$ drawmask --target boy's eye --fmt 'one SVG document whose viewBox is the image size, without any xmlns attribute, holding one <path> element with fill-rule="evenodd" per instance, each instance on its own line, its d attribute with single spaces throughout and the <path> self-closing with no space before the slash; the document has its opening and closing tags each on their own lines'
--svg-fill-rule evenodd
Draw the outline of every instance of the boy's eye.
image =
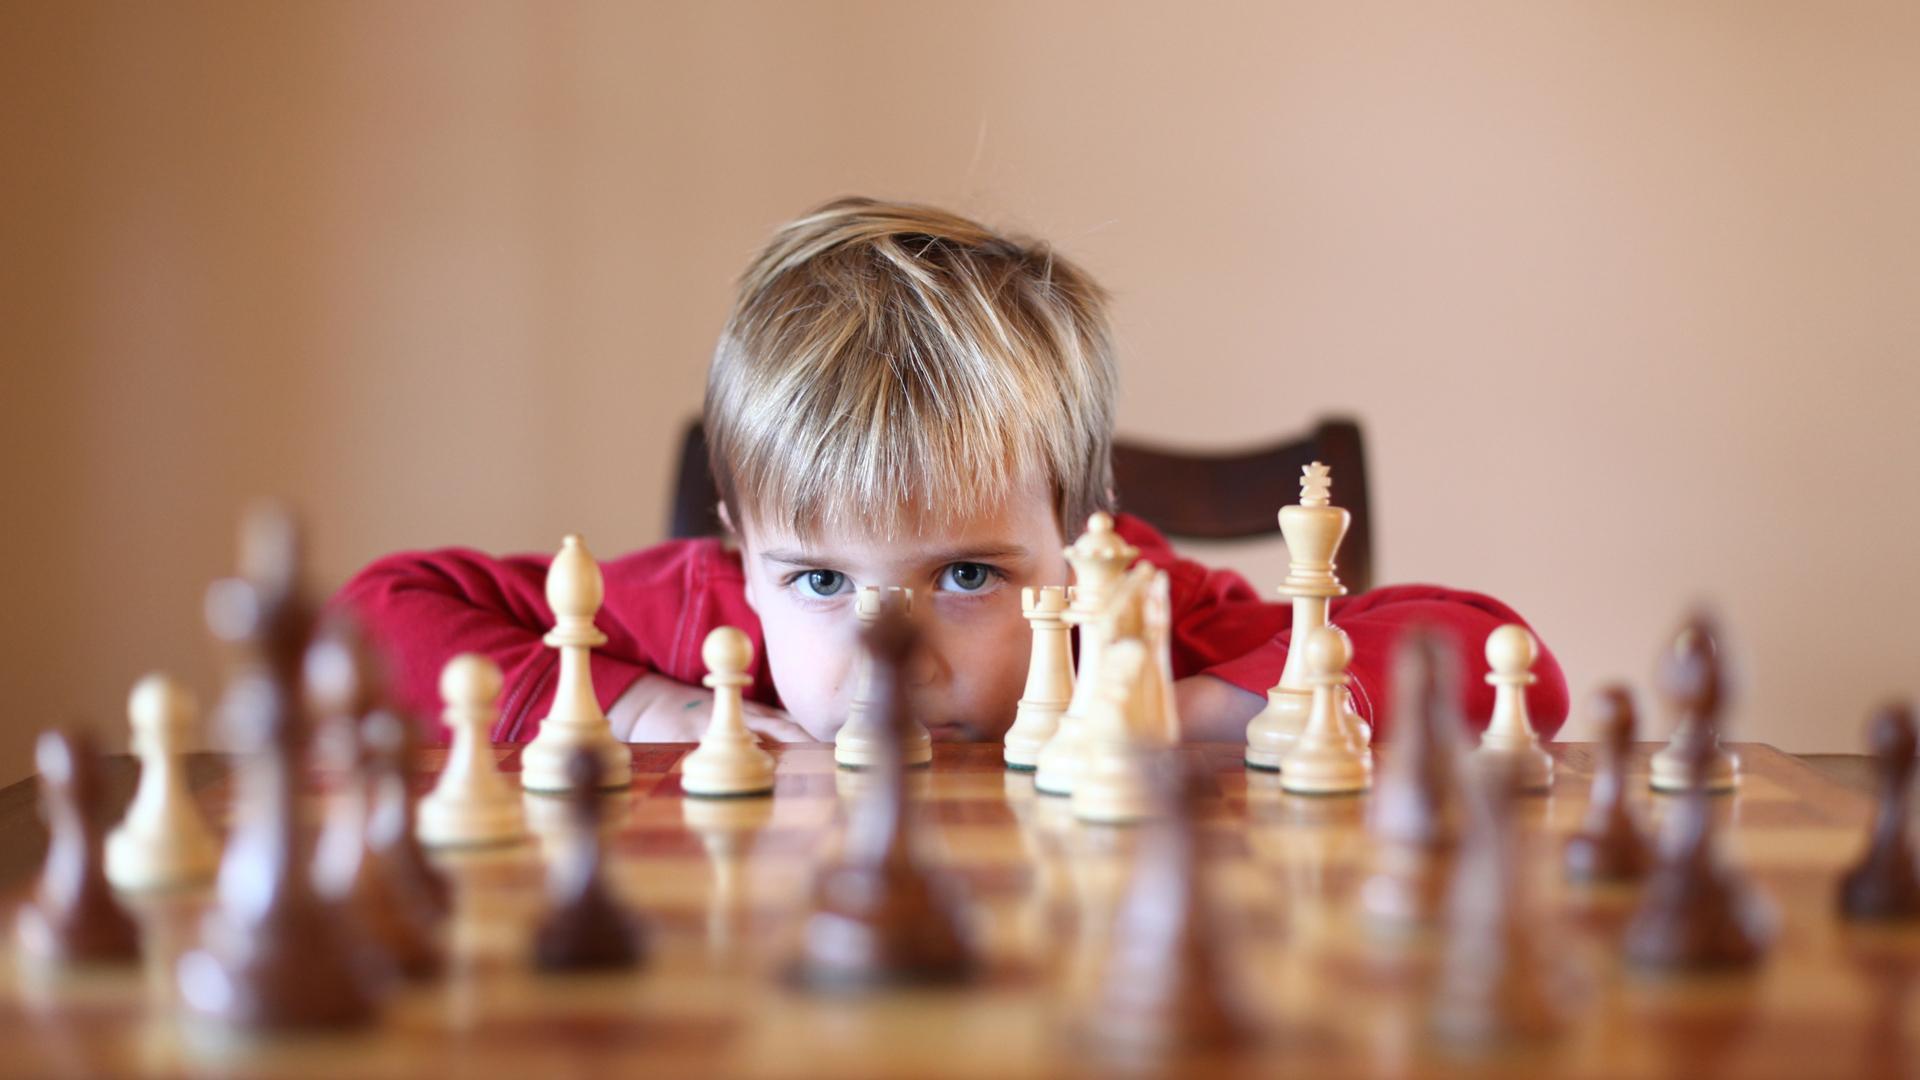
<svg viewBox="0 0 1920 1080">
<path fill-rule="evenodd" d="M 999 572 L 992 567 L 980 563 L 960 562 L 949 565 L 942 570 L 939 584 L 942 589 L 963 593 L 978 593 L 986 590 L 999 579 Z"/>
<path fill-rule="evenodd" d="M 847 589 L 849 583 L 845 574 L 838 571 L 819 569 L 815 569 L 795 576 L 794 582 L 802 596 L 817 599 L 825 599 L 839 594 Z"/>
</svg>

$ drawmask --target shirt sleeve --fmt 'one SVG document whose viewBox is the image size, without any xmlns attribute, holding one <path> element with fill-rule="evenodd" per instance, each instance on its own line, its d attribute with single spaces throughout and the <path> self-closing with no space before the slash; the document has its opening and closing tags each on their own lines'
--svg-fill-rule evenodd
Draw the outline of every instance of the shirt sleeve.
<svg viewBox="0 0 1920 1080">
<path fill-rule="evenodd" d="M 1432 585 L 1403 585 L 1378 588 L 1357 596 L 1333 599 L 1329 619 L 1347 633 L 1353 644 L 1350 685 L 1356 708 L 1382 736 L 1388 733 L 1393 715 L 1390 679 L 1393 655 L 1403 635 L 1415 628 L 1428 628 L 1453 644 L 1461 661 L 1460 704 L 1469 729 L 1484 730 L 1491 716 L 1494 688 L 1484 680 L 1490 669 L 1484 653 L 1486 639 L 1500 624 L 1527 624 L 1511 607 L 1489 596 Z M 1220 572 L 1210 572 L 1182 597 L 1175 597 L 1174 637 L 1195 660 L 1192 672 L 1210 675 L 1251 692 L 1263 694 L 1278 681 L 1291 643 L 1291 605 L 1265 602 L 1211 579 Z M 1563 725 L 1570 709 L 1565 673 L 1543 642 L 1526 695 L 1532 725 L 1543 739 L 1552 737 Z"/>
<path fill-rule="evenodd" d="M 390 689 L 396 704 L 422 721 L 423 729 L 440 743 L 447 739 L 437 685 L 442 667 L 457 654 L 469 652 L 485 655 L 501 667 L 504 683 L 492 736 L 495 743 L 530 741 L 553 702 L 559 655 L 541 641 L 554 620 L 544 597 L 547 557 L 494 558 L 464 548 L 387 556 L 359 572 L 334 598 L 331 605 L 353 612 L 387 660 Z M 631 635 L 613 632 L 607 645 L 593 651 L 589 666 L 597 700 L 606 709 L 652 665 Z"/>
</svg>

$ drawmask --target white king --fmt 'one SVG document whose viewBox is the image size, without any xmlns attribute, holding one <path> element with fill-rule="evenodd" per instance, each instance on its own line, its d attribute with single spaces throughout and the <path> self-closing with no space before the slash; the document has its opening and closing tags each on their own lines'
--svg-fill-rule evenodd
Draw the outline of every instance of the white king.
<svg viewBox="0 0 1920 1080">
<path fill-rule="evenodd" d="M 1330 504 L 1331 476 L 1329 466 L 1315 462 L 1303 468 L 1300 503 L 1281 508 L 1277 518 L 1289 552 L 1289 573 L 1277 591 L 1292 600 L 1291 644 L 1278 683 L 1268 691 L 1268 704 L 1248 725 L 1245 761 L 1251 767 L 1275 771 L 1305 725 L 1313 696 L 1305 659 L 1306 646 L 1314 630 L 1328 625 L 1329 600 L 1347 592 L 1335 574 L 1335 555 L 1351 523 L 1348 510 Z M 1352 733 L 1364 746 L 1371 733 L 1352 705 L 1351 695 L 1343 684 L 1337 688 L 1340 710 Z"/>
</svg>

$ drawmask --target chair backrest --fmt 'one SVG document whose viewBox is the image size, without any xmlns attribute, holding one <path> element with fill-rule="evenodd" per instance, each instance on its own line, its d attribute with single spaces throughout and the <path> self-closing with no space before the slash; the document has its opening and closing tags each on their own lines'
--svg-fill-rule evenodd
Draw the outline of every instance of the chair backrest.
<svg viewBox="0 0 1920 1080">
<path fill-rule="evenodd" d="M 1277 510 L 1297 500 L 1301 468 L 1316 460 L 1332 468 L 1334 502 L 1350 511 L 1352 523 L 1338 556 L 1340 578 L 1352 594 L 1365 591 L 1372 584 L 1371 520 L 1363 440 L 1358 423 L 1346 418 L 1327 418 L 1302 437 L 1250 450 L 1224 454 L 1189 453 L 1117 439 L 1114 448 L 1115 491 L 1119 505 L 1173 538 L 1219 540 L 1260 538 L 1278 534 Z M 682 439 L 668 530 L 674 539 L 718 534 L 717 488 L 710 474 L 703 425 L 697 417 L 688 425 Z"/>
</svg>

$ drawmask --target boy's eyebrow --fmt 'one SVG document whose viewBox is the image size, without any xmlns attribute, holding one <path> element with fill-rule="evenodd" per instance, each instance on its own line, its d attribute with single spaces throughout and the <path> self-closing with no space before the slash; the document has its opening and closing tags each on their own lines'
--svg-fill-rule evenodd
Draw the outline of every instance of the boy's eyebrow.
<svg viewBox="0 0 1920 1080">
<path fill-rule="evenodd" d="M 927 562 L 943 564 L 955 562 L 1026 558 L 1031 553 L 1026 546 L 1015 544 L 989 544 L 979 546 L 963 547 L 938 551 L 927 557 Z M 761 553 L 761 558 L 766 561 L 798 566 L 823 566 L 839 561 L 827 555 L 798 549 L 775 549 Z"/>
</svg>

